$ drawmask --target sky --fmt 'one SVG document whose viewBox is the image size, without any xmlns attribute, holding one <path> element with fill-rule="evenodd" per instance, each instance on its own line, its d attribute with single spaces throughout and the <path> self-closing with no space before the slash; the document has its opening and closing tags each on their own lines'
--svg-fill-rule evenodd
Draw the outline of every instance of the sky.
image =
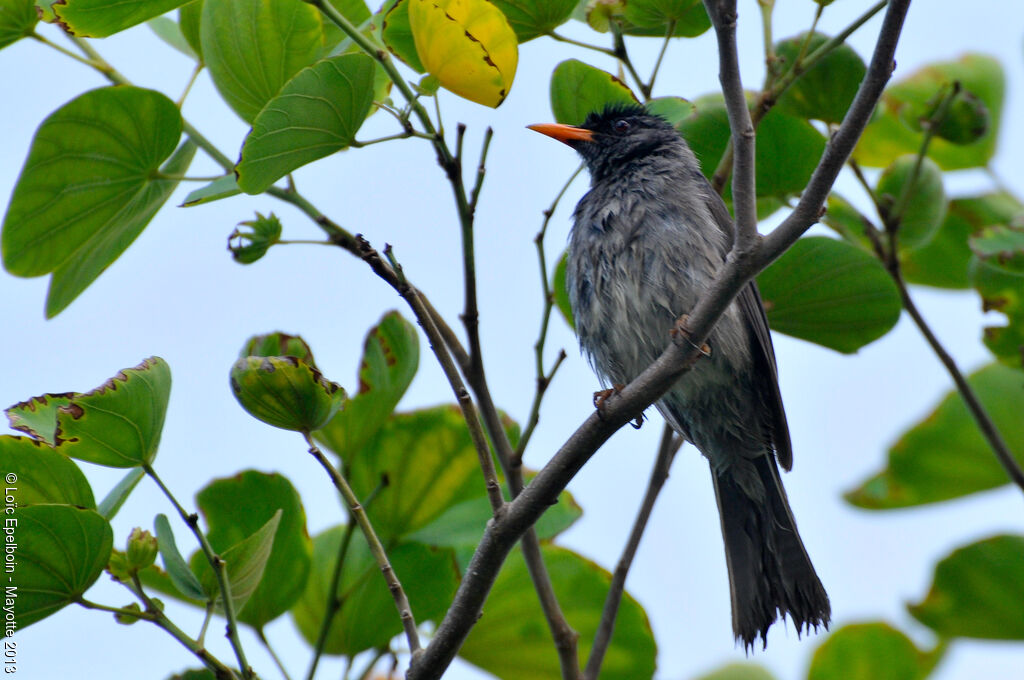
<svg viewBox="0 0 1024 680">
<path fill-rule="evenodd" d="M 282 245 L 251 267 L 235 264 L 224 247 L 236 223 L 272 211 L 283 220 L 286 239 L 318 239 L 322 235 L 302 214 L 268 197 L 241 196 L 196 208 L 176 208 L 191 187 L 181 187 L 131 248 L 59 317 L 43 320 L 47 278 L 21 279 L 0 272 L 0 406 L 47 392 L 84 391 L 153 354 L 171 365 L 174 385 L 156 468 L 181 500 L 189 502 L 209 480 L 249 468 L 284 473 L 301 491 L 312 535 L 339 522 L 344 516 L 333 490 L 296 435 L 262 425 L 244 413 L 229 392 L 227 374 L 240 346 L 250 334 L 279 330 L 304 335 L 326 375 L 352 390 L 364 334 L 390 308 L 412 318 L 399 297 L 359 261 L 333 247 Z M 934 640 L 903 608 L 926 594 L 933 564 L 954 548 L 998 532 L 1023 532 L 1020 494 L 1007 487 L 946 504 L 881 514 L 851 508 L 840 495 L 883 466 L 886 450 L 902 431 L 929 412 L 950 387 L 949 378 L 905 316 L 893 332 L 850 357 L 777 334 L 775 344 L 795 456 L 794 470 L 784 480 L 802 536 L 831 598 L 835 625 L 878 619 L 890 621 L 927 648 Z M 476 227 L 482 338 L 491 390 L 499 406 L 523 422 L 534 392 L 533 349 L 540 319 L 541 295 L 533 240 L 552 197 L 578 164 L 574 153 L 523 126 L 551 120 L 547 86 L 554 64 L 572 57 L 609 69 L 609 60 L 542 38 L 521 46 L 518 75 L 507 101 L 496 111 L 443 94 L 444 125 L 467 124 L 466 149 L 477 149 L 487 125 L 495 129 Z M 685 679 L 745 656 L 732 640 L 724 554 L 707 464 L 688 446 L 678 456 L 628 580 L 628 589 L 646 609 L 659 644 L 658 678 Z M 458 228 L 448 186 L 425 141 L 405 140 L 335 155 L 296 172 L 297 185 L 326 214 L 379 247 L 391 242 L 408 276 L 454 324 L 462 306 Z M 975 51 L 998 57 L 1007 72 L 1007 98 L 995 171 L 1019 195 L 1024 195 L 1024 97 L 1024 10 L 1014 3 L 934 1 L 913 4 L 897 54 L 896 79 L 927 63 Z M 154 626 L 115 626 L 105 614 L 70 608 L 17 634 L 21 673 L 28 678 L 77 677 L 96 667 L 112 678 L 165 677 L 170 671 L 198 665 L 189 653 Z M 622 429 L 569 485 L 585 516 L 559 540 L 610 569 L 615 564 L 645 486 L 661 429 L 655 412 L 642 430 Z M 106 84 L 99 75 L 44 46 L 24 40 L 0 52 L 0 76 L 8 101 L 0 110 L 0 205 L 4 210 L 36 127 L 49 112 L 86 89 Z M 526 463 L 538 468 L 591 412 L 591 393 L 599 387 L 566 325 L 556 318 L 548 339 L 548 364 L 561 347 L 569 354 L 550 389 Z M 177 98 L 191 74 L 190 62 L 138 27 L 95 45 L 130 80 Z M 914 296 L 942 342 L 966 372 L 990 360 L 979 338 L 984 319 L 974 294 L 915 289 Z M 697 97 L 718 89 L 714 36 L 671 44 L 654 94 Z M 1013 677 L 1024 664 L 1024 646 L 1009 643 L 957 642 L 934 675 L 937 680 Z M 230 156 L 236 155 L 248 127 L 219 100 L 207 74 L 202 74 L 184 107 L 184 116 Z M 766 651 L 751 655 L 782 680 L 802 678 L 821 636 L 799 638 L 791 628 L 775 625 Z M 744 83 L 755 88 L 764 74 L 755 0 L 740 0 L 739 40 Z M 151 527 L 153 515 L 172 510 L 147 479 L 115 518 L 115 543 L 121 544 L 133 526 Z M 422 337 L 421 369 L 399 408 L 407 410 L 454 400 Z M 267 634 L 297 676 L 304 673 L 309 654 L 287 616 L 268 626 Z M 587 188 L 583 180 L 575 182 L 552 219 L 547 238 L 550 262 L 562 251 L 575 202 Z M 782 39 L 809 28 L 813 2 L 778 2 L 774 35 Z M 842 0 L 829 6 L 818 29 L 837 33 L 870 3 Z M 628 45 L 641 73 L 649 72 L 660 41 L 634 39 Z M 989 186 L 984 176 L 968 173 L 951 178 L 946 192 L 957 196 Z M 101 578 L 88 596 L 109 604 L 128 604 L 129 594 Z M 120 478 L 121 472 L 91 467 L 87 472 L 99 498 Z M 867 59 L 880 23 L 876 18 L 854 35 L 850 43 Z M 244 640 L 253 665 L 276 677 L 269 658 L 250 635 Z M 377 114 L 362 128 L 360 139 L 393 132 L 389 118 Z M 168 603 L 173 617 L 195 631 L 201 619 L 194 610 Z M 216 174 L 216 167 L 199 154 L 190 174 Z M 457 680 L 484 677 L 462 664 L 445 676 Z M 221 658 L 231 658 L 227 645 L 211 633 L 210 645 Z M 320 677 L 338 677 L 340 663 L 329 659 Z M 566 34 L 595 39 L 583 26 L 569 25 Z"/>
</svg>

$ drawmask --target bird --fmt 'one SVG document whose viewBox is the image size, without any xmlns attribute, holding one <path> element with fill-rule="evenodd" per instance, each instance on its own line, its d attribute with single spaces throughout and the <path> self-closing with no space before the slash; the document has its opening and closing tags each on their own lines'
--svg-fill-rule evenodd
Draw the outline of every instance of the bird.
<svg viewBox="0 0 1024 680">
<path fill-rule="evenodd" d="M 734 240 L 734 226 L 727 207 L 703 175 L 697 157 L 677 130 L 666 120 L 639 105 L 613 104 L 589 114 L 580 126 L 550 123 L 527 126 L 576 149 L 590 172 L 591 186 L 575 208 L 566 259 L 566 285 L 580 346 L 604 385 L 626 385 L 654 362 L 722 268 Z M 702 358 L 654 404 L 674 431 L 708 458 L 719 513 L 729 579 L 734 637 L 749 654 L 759 637 L 766 649 L 768 628 L 780 617 L 790 619 L 799 634 L 828 627 L 831 611 L 829 599 L 800 537 L 778 470 L 792 468 L 792 447 L 778 381 L 776 362 L 765 310 L 755 281 L 748 283 L 711 330 Z"/>
</svg>

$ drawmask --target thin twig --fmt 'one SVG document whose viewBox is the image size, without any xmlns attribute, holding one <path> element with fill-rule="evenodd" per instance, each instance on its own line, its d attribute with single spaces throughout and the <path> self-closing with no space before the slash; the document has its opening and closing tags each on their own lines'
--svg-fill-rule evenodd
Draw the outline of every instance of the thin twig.
<svg viewBox="0 0 1024 680">
<path fill-rule="evenodd" d="M 540 328 L 537 339 L 534 345 L 536 385 L 534 397 L 525 428 L 515 451 L 513 461 L 521 461 L 536 425 L 539 421 L 539 412 L 544 393 L 565 355 L 564 350 L 560 352 L 550 372 L 546 374 L 544 367 L 544 357 L 547 334 L 554 305 L 554 295 L 550 285 L 545 246 L 544 242 L 549 224 L 558 205 L 571 185 L 582 172 L 584 165 L 580 164 L 557 193 L 550 206 L 543 211 L 543 220 L 540 229 L 534 239 L 537 254 L 542 290 L 543 303 Z"/>
<path fill-rule="evenodd" d="M 415 620 L 409 601 L 396 572 L 391 565 L 384 548 L 358 498 L 346 480 L 322 453 L 308 433 L 303 433 L 311 454 L 328 474 L 332 482 L 344 499 L 361 530 L 374 557 L 387 583 L 399 614 L 410 650 L 414 657 L 421 651 L 420 643 Z"/>
<path fill-rule="evenodd" d="M 646 491 L 629 537 L 615 569 L 606 599 L 590 656 L 584 671 L 584 680 L 596 680 L 613 633 L 615 621 L 624 590 L 627 576 L 657 498 L 668 476 L 673 459 L 683 442 L 675 433 L 670 426 L 666 423 Z"/>
<path fill-rule="evenodd" d="M 733 248 L 734 256 L 741 259 L 752 253 L 758 244 L 755 180 L 755 133 L 740 75 L 736 38 L 736 0 L 704 0 L 705 7 L 716 31 L 719 56 L 719 77 L 722 87 L 732 135 L 733 161 L 733 203 L 736 236 Z"/>
<path fill-rule="evenodd" d="M 893 274 L 905 308 L 933 351 L 947 370 L 979 429 L 1008 475 L 1011 481 L 1024 491 L 1024 471 L 1003 439 L 997 428 L 972 388 L 957 366 L 955 361 L 942 345 L 932 331 L 916 306 L 902 277 L 897 269 Z"/>
<path fill-rule="evenodd" d="M 262 627 L 256 629 L 257 636 L 263 646 L 272 659 L 285 680 L 291 680 L 289 673 L 267 638 Z"/>
<path fill-rule="evenodd" d="M 783 74 L 775 79 L 772 69 L 766 68 L 766 86 L 752 107 L 752 122 L 755 129 L 787 89 L 803 74 L 844 43 L 849 36 L 887 5 L 888 0 L 879 0 L 843 30 L 820 46 L 805 58 L 798 60 Z M 733 162 L 732 157 L 732 145 L 728 144 L 711 179 L 712 186 L 721 193 L 731 172 Z"/>
<path fill-rule="evenodd" d="M 220 591 L 221 602 L 226 620 L 226 635 L 235 654 L 243 678 L 254 678 L 253 670 L 248 664 L 238 632 L 238 622 L 225 562 L 213 548 L 200 528 L 197 515 L 187 513 L 170 490 L 156 473 L 150 464 L 144 463 L 141 468 L 157 485 L 175 508 L 182 520 L 189 528 L 199 543 L 203 553 L 215 574 Z"/>
<path fill-rule="evenodd" d="M 870 65 L 847 116 L 828 145 L 810 183 L 791 216 L 765 239 L 759 256 L 740 263 L 730 258 L 712 285 L 692 311 L 688 322 L 691 333 L 690 343 L 670 343 L 656 361 L 603 405 L 601 416 L 592 413 L 507 508 L 503 518 L 490 522 L 465 572 L 453 602 L 424 653 L 411 661 L 407 680 L 436 680 L 444 673 L 478 616 L 503 562 L 518 538 L 536 521 L 590 457 L 613 434 L 676 383 L 700 355 L 698 349 L 721 314 L 745 285 L 814 223 L 837 175 L 862 131 L 891 73 L 892 59 L 910 0 L 892 0 L 884 19 Z"/>
<path fill-rule="evenodd" d="M 676 26 L 676 22 L 674 19 L 668 22 L 667 31 L 654 65 L 649 79 L 646 84 L 641 84 L 641 90 L 645 101 L 649 100 L 653 91 L 654 85 L 662 63 Z"/>
</svg>

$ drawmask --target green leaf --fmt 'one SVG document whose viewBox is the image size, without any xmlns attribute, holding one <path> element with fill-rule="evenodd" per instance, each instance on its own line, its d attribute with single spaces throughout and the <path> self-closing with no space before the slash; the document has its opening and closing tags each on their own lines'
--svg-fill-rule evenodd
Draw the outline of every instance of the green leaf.
<svg viewBox="0 0 1024 680">
<path fill-rule="evenodd" d="M 75 36 L 97 38 L 106 37 L 163 14 L 184 4 L 189 0 L 62 0 L 51 4 L 52 10 L 64 29 Z"/>
<path fill-rule="evenodd" d="M 364 650 L 383 646 L 403 630 L 394 601 L 361 533 L 357 529 L 351 536 L 337 593 L 340 597 L 340 607 L 325 638 L 324 652 L 328 654 L 352 656 Z M 458 582 L 458 577 L 451 551 L 427 547 L 421 544 L 404 542 L 388 549 L 388 558 L 408 597 L 418 622 L 440 619 L 448 607 Z M 321 533 L 313 539 L 313 566 L 305 593 L 292 610 L 292 617 L 301 634 L 311 645 L 316 643 L 327 609 L 332 578 L 346 527 L 338 526 Z"/>
<path fill-rule="evenodd" d="M 937 564 L 931 588 L 926 598 L 916 605 L 909 605 L 908 609 L 913 616 L 943 637 L 965 637 L 998 640 L 1024 640 L 1024 619 L 1021 615 L 1020 603 L 1024 600 L 1024 536 L 1010 535 L 999 535 L 959 548 Z"/>
<path fill-rule="evenodd" d="M 57 394 L 47 394 L 34 397 L 5 409 L 10 425 L 14 429 L 27 434 L 51 446 L 56 446 L 57 416 L 60 408 L 68 405 L 73 398 L 80 395 L 72 392 Z"/>
<path fill-rule="evenodd" d="M 460 410 L 454 404 L 393 415 L 359 451 L 344 461 L 349 467 L 349 480 L 358 497 L 365 498 L 386 478 L 387 483 L 367 510 L 375 528 L 385 543 L 413 532 L 429 524 L 453 505 L 478 496 L 484 487 L 477 456 Z"/>
<path fill-rule="evenodd" d="M 101 386 L 87 393 L 75 395 L 68 404 L 58 408 L 56 438 L 59 451 L 75 458 L 110 467 L 132 467 L 152 463 L 157 451 L 164 422 L 171 384 L 170 369 L 164 360 L 158 357 L 150 357 L 134 368 L 124 369 Z"/>
<path fill-rule="evenodd" d="M 391 8 L 386 11 L 383 22 L 382 38 L 390 51 L 408 66 L 418 73 L 424 73 L 426 70 L 418 55 L 412 31 L 409 14 L 409 6 L 410 0 L 397 0 Z"/>
<path fill-rule="evenodd" d="M 350 54 L 323 60 L 301 71 L 284 85 L 279 94 L 266 105 L 256 118 L 243 146 L 241 160 L 236 169 L 239 189 L 251 194 L 261 193 L 280 178 L 299 167 L 349 146 L 370 109 L 374 91 L 374 64 L 371 58 L 362 54 Z"/>
<path fill-rule="evenodd" d="M 700 676 L 694 680 L 775 680 L 775 677 L 765 668 L 756 664 L 748 663 L 729 663 L 709 673 Z"/>
<path fill-rule="evenodd" d="M 51 114 L 37 130 L 3 223 L 2 246 L 4 266 L 14 275 L 30 277 L 55 272 L 47 314 L 52 316 L 78 294 L 128 247 L 163 203 L 176 182 L 157 179 L 161 163 L 170 156 L 181 133 L 181 117 L 173 102 L 158 92 L 120 85 L 86 92 Z"/>
<path fill-rule="evenodd" d="M 215 480 L 197 494 L 197 503 L 208 525 L 207 537 L 215 550 L 222 551 L 255 533 L 280 510 L 280 521 L 265 567 L 266 576 L 253 591 L 245 606 L 238 614 L 239 620 L 259 629 L 288 610 L 304 592 L 312 557 L 312 543 L 306 531 L 306 516 L 300 498 L 289 480 L 278 474 L 270 474 L 249 470 L 228 478 Z"/>
<path fill-rule="evenodd" d="M 678 126 L 686 117 L 692 115 L 695 111 L 695 107 L 690 101 L 680 97 L 670 97 L 664 97 L 654 98 L 647 102 L 646 107 L 650 113 L 662 117 L 674 126 Z"/>
<path fill-rule="evenodd" d="M 111 554 L 113 535 L 110 525 L 94 510 L 77 508 L 67 505 L 36 505 L 16 508 L 14 517 L 17 521 L 17 541 L 12 555 L 17 565 L 17 627 L 22 629 L 54 613 L 68 604 L 78 601 L 101 574 Z"/>
<path fill-rule="evenodd" d="M 944 647 L 940 646 L 932 653 L 921 652 L 906 635 L 888 624 L 880 622 L 847 625 L 835 631 L 815 651 L 808 674 L 808 680 L 917 680 L 925 678 L 944 653 Z"/>
<path fill-rule="evenodd" d="M 968 268 L 971 283 L 981 297 L 983 311 L 999 311 L 1008 319 L 1007 326 L 990 326 L 985 328 L 985 344 L 999 359 L 1002 363 L 1019 368 L 1024 358 L 1024 342 L 1020 342 L 1024 334 L 1024 274 L 1016 274 L 975 257 L 970 262 Z"/>
<path fill-rule="evenodd" d="M 988 226 L 969 239 L 971 250 L 984 262 L 994 267 L 1016 274 L 1024 274 L 1024 227 L 1018 224 Z"/>
<path fill-rule="evenodd" d="M 920 167 L 915 177 L 914 169 L 919 157 L 915 154 L 906 154 L 895 159 L 880 176 L 874 192 L 878 202 L 886 213 L 893 217 L 892 211 L 907 194 L 902 212 L 899 216 L 899 228 L 898 232 L 900 245 L 910 248 L 920 247 L 932 239 L 945 218 L 946 204 L 942 172 L 935 163 L 926 157 L 921 159 Z"/>
<path fill-rule="evenodd" d="M 873 252 L 873 246 L 866 233 L 865 216 L 840 194 L 834 192 L 829 195 L 826 206 L 827 210 L 820 222 L 831 228 L 847 242 L 869 252 Z"/>
<path fill-rule="evenodd" d="M 565 124 L 581 125 L 589 113 L 601 110 L 612 103 L 636 104 L 638 100 L 625 83 L 611 74 L 574 59 L 569 59 L 558 64 L 553 73 L 550 85 L 550 94 L 552 110 L 557 122 Z"/>
<path fill-rule="evenodd" d="M 240 359 L 250 356 L 268 357 L 283 356 L 294 357 L 311 366 L 315 366 L 315 360 L 311 349 L 307 342 L 300 336 L 292 335 L 278 331 L 270 333 L 252 336 L 246 341 L 239 355 Z"/>
<path fill-rule="evenodd" d="M 232 604 L 235 612 L 240 615 L 262 580 L 283 510 L 279 509 L 272 514 L 271 518 L 252 534 L 219 553 L 225 564 L 226 576 L 230 587 Z M 201 584 L 205 593 L 210 597 L 215 597 L 217 606 L 222 608 L 223 602 L 218 579 L 205 555 L 197 551 L 191 558 L 191 565 Z"/>
<path fill-rule="evenodd" d="M 759 198 L 769 197 L 785 198 L 798 193 L 805 187 L 824 149 L 825 139 L 809 122 L 774 108 L 762 120 L 757 129 L 755 167 L 757 182 L 757 194 Z M 711 94 L 693 101 L 695 112 L 676 126 L 691 147 L 700 162 L 705 176 L 711 177 L 727 147 L 730 137 L 728 116 L 721 94 Z M 724 193 L 727 202 L 731 201 L 731 182 Z"/>
<path fill-rule="evenodd" d="M 207 599 L 201 583 L 185 561 L 177 547 L 173 531 L 166 516 L 158 513 L 154 521 L 154 525 L 158 542 L 158 549 L 163 561 L 166 574 L 179 593 L 189 599 L 202 602 Z"/>
<path fill-rule="evenodd" d="M 324 46 L 323 24 L 318 9 L 299 0 L 204 0 L 200 25 L 201 51 L 215 85 L 227 103 L 245 121 L 252 122 L 267 103 L 277 95 L 283 85 L 302 69 L 317 59 Z"/>
<path fill-rule="evenodd" d="M 509 24 L 515 33 L 519 43 L 523 43 L 550 32 L 559 26 L 568 21 L 578 0 L 493 0 L 493 4 L 499 8 L 507 19 Z"/>
<path fill-rule="evenodd" d="M 771 329 L 850 354 L 887 333 L 899 319 L 901 303 L 897 288 L 880 263 L 864 251 L 843 241 L 824 237 L 806 237 L 799 240 L 757 278 Z"/>
<path fill-rule="evenodd" d="M 478 497 L 454 505 L 425 527 L 409 535 L 408 539 L 437 547 L 449 547 L 454 549 L 460 568 L 464 570 L 483 534 L 487 523 L 494 516 L 488 497 L 482 493 Z M 582 514 L 582 510 L 568 491 L 564 491 L 560 494 L 558 503 L 547 509 L 534 527 L 540 541 L 549 541 L 570 527 Z M 528 480 L 536 474 L 528 471 L 526 475 Z"/>
<path fill-rule="evenodd" d="M 883 167 L 889 164 L 895 157 L 905 153 L 916 153 L 921 145 L 920 122 L 915 118 L 919 113 L 927 111 L 930 103 L 940 91 L 951 86 L 955 82 L 959 82 L 964 90 L 981 100 L 987 108 L 992 120 L 988 130 L 976 142 L 966 145 L 956 144 L 941 138 L 933 138 L 928 149 L 928 156 L 944 170 L 951 170 L 987 166 L 995 152 L 1004 97 L 1005 79 L 1002 67 L 995 59 L 984 55 L 968 54 L 956 61 L 931 64 L 887 88 L 883 94 L 878 113 L 867 127 L 854 152 L 854 159 L 866 166 Z"/>
<path fill-rule="evenodd" d="M 495 108 L 503 102 L 512 85 L 518 62 L 518 52 L 516 35 L 499 9 L 486 0 L 407 0 L 411 30 L 419 59 L 426 71 L 438 78 L 442 86 L 457 95 L 477 103 Z"/>
<path fill-rule="evenodd" d="M 150 20 L 146 23 L 152 31 L 163 41 L 186 56 L 198 61 L 198 56 L 184 36 L 178 22 L 168 17 L 160 16 Z"/>
<path fill-rule="evenodd" d="M 238 195 L 243 193 L 238 186 L 236 177 L 233 173 L 219 178 L 204 186 L 189 193 L 180 207 L 191 207 Z"/>
<path fill-rule="evenodd" d="M 538 678 L 556 678 L 560 676 L 558 656 L 524 561 L 519 554 L 513 554 L 506 562 L 491 591 L 482 617 L 473 628 L 459 652 L 463 659 L 504 680 L 534 680 Z M 569 623 L 579 634 L 579 655 L 582 660 L 588 658 L 612 575 L 604 569 L 568 549 L 545 545 L 542 550 L 555 591 L 572 595 L 561 601 L 563 611 Z M 623 598 L 601 674 L 603 680 L 633 680 L 652 677 L 655 671 L 656 645 L 647 617 L 640 605 L 627 592 Z"/>
<path fill-rule="evenodd" d="M 279 219 L 272 213 L 267 217 L 257 212 L 255 220 L 242 221 L 228 237 L 228 248 L 234 260 L 242 264 L 250 264 L 262 258 L 271 247 L 279 242 L 282 231 L 282 226 Z M 244 231 L 242 227 L 249 228 Z"/>
<path fill-rule="evenodd" d="M 800 117 L 838 123 L 842 121 L 866 72 L 866 66 L 858 54 L 846 44 L 842 44 L 797 78 L 777 100 L 777 106 L 782 110 Z M 775 45 L 776 61 L 771 65 L 777 78 L 792 68 L 801 54 L 809 55 L 828 41 L 829 37 L 820 33 L 814 33 L 809 40 L 806 33 L 781 41 Z"/>
<path fill-rule="evenodd" d="M 200 32 L 200 24 L 203 4 L 203 0 L 193 0 L 180 7 L 179 12 L 179 22 L 180 31 L 192 50 L 199 62 L 203 64 L 203 59 Z"/>
<path fill-rule="evenodd" d="M 338 411 L 345 399 L 345 391 L 340 385 L 326 379 L 315 366 L 292 356 L 275 356 L 263 357 L 247 356 L 236 361 L 230 372 L 230 387 L 240 405 L 252 416 L 275 427 L 307 433 L 320 428 Z"/>
<path fill-rule="evenodd" d="M 575 324 L 566 282 L 567 252 L 563 252 L 558 261 L 554 274 L 552 284 L 552 288 L 554 295 L 554 300 L 557 308 L 570 327 L 575 331 Z"/>
<path fill-rule="evenodd" d="M 0 0 L 0 49 L 7 46 L 28 35 L 34 30 L 38 19 L 33 0 Z"/>
<path fill-rule="evenodd" d="M 15 488 L 18 508 L 41 504 L 53 504 L 75 506 L 81 508 L 96 509 L 96 503 L 90 486 L 85 476 L 75 463 L 65 456 L 39 441 L 22 437 L 3 435 L 0 439 L 0 469 L 6 474 L 6 486 Z"/>
<path fill-rule="evenodd" d="M 696 37 L 709 29 L 711 24 L 701 0 L 630 0 L 625 4 L 623 15 L 625 22 L 623 34 L 640 36 L 665 37 L 670 23 L 674 22 L 673 37 Z"/>
<path fill-rule="evenodd" d="M 323 428 L 316 432 L 316 438 L 326 447 L 346 461 L 354 458 L 368 441 L 389 418 L 418 370 L 419 354 L 418 338 L 415 326 L 406 320 L 395 310 L 385 314 L 366 336 L 358 377 L 360 389 Z"/>
<path fill-rule="evenodd" d="M 889 450 L 888 467 L 845 494 L 846 500 L 854 505 L 869 509 L 888 509 L 914 506 L 960 497 L 1009 483 L 1007 475 L 978 429 L 958 392 L 950 392 L 933 412 L 902 436 Z M 999 364 L 990 364 L 970 375 L 967 380 L 1019 462 L 1024 463 L 1024 421 L 1020 416 L 1020 402 L 1016 397 L 1024 387 L 1024 372 Z"/>
<path fill-rule="evenodd" d="M 145 475 L 143 468 L 133 468 L 127 472 L 120 482 L 111 489 L 98 506 L 97 510 L 103 517 L 109 521 L 113 518 L 126 500 L 130 494 Z"/>
<path fill-rule="evenodd" d="M 64 309 L 82 292 L 124 251 L 160 209 L 177 186 L 177 180 L 157 180 L 149 183 L 144 191 L 138 194 L 129 208 L 135 212 L 131 214 L 122 213 L 119 217 L 126 217 L 119 230 L 91 240 L 84 244 L 76 254 L 53 272 L 46 303 L 46 316 L 51 319 Z M 183 175 L 193 159 L 197 146 L 191 139 L 186 139 L 167 162 L 160 168 L 160 173 L 170 176 Z"/>
</svg>

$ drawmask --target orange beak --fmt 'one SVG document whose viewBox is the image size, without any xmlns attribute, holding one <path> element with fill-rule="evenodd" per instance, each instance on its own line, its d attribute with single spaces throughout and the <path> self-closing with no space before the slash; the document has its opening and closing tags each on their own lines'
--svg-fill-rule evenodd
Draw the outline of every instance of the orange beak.
<svg viewBox="0 0 1024 680">
<path fill-rule="evenodd" d="M 593 132 L 587 129 L 564 124 L 550 123 L 542 124 L 527 125 L 528 128 L 567 144 L 574 141 L 584 141 L 589 142 L 593 141 Z"/>
</svg>

